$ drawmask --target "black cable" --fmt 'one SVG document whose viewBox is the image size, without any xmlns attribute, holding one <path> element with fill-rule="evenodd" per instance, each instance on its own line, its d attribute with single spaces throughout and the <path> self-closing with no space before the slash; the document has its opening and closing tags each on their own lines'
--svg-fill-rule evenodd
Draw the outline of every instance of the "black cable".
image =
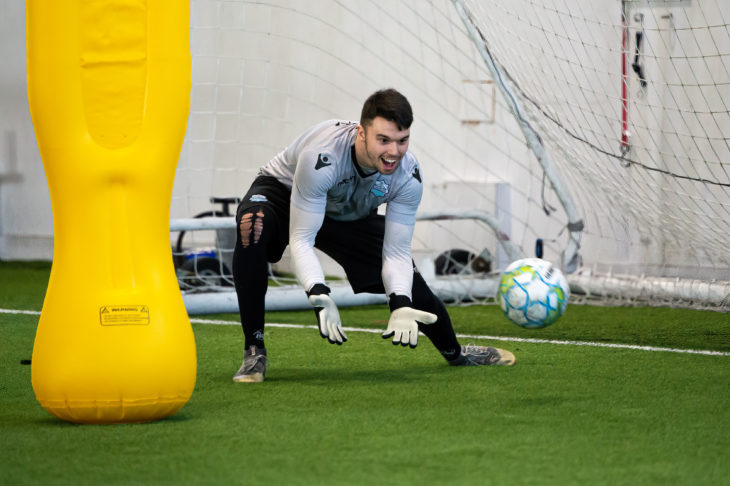
<svg viewBox="0 0 730 486">
<path fill-rule="evenodd" d="M 640 62 L 641 44 L 642 44 L 644 32 L 642 31 L 636 31 L 636 44 L 634 60 L 632 64 L 632 68 L 639 78 L 641 88 L 646 88 L 648 84 L 645 77 L 643 65 Z"/>
</svg>

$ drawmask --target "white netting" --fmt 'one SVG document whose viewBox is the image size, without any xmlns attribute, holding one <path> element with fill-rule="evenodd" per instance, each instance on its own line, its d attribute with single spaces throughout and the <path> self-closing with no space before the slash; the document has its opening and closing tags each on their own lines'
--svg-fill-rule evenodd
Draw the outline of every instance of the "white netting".
<svg viewBox="0 0 730 486">
<path fill-rule="evenodd" d="M 475 209 L 493 215 L 500 229 L 526 254 L 532 254 L 537 238 L 544 241 L 544 257 L 557 262 L 568 241 L 567 217 L 483 60 L 454 4 L 462 4 L 553 160 L 585 223 L 580 253 L 582 258 L 581 278 L 600 274 L 714 280 L 729 294 L 730 266 L 730 151 L 728 147 L 730 84 L 730 3 L 720 0 L 684 1 L 478 0 L 461 2 L 444 0 L 398 1 L 320 1 L 316 2 L 192 0 L 191 7 L 193 78 L 191 113 L 174 191 L 172 218 L 186 218 L 222 207 L 209 201 L 211 197 L 241 197 L 262 165 L 306 127 L 330 116 L 357 119 L 362 101 L 374 90 L 392 85 L 407 95 L 415 111 L 411 148 L 423 166 L 425 193 L 421 211 Z M 468 258 L 490 255 L 492 272 L 504 268 L 510 259 L 490 226 L 477 219 L 418 223 L 414 243 L 414 258 L 422 268 L 453 250 L 464 250 Z M 187 233 L 183 250 L 191 255 L 215 244 L 214 231 Z M 581 280 L 581 289 L 602 293 Z M 287 257 L 275 270 L 286 273 Z M 337 274 L 337 268 L 325 263 L 326 272 Z"/>
<path fill-rule="evenodd" d="M 635 295 L 636 279 L 643 280 L 642 301 L 652 300 L 651 288 L 657 288 L 657 300 L 663 303 L 684 300 L 665 291 L 674 285 L 648 285 L 667 277 L 711 282 L 718 281 L 720 298 L 713 298 L 713 305 L 727 306 L 730 275 L 730 151 L 728 143 L 730 132 L 730 37 L 728 33 L 730 3 L 710 0 L 697 1 L 553 2 L 524 0 L 512 2 L 464 1 L 500 68 L 506 73 L 530 118 L 553 155 L 586 221 L 582 254 L 585 268 L 581 274 L 609 273 L 612 282 L 626 281 L 627 295 L 618 295 L 624 301 Z M 701 307 L 703 292 L 686 300 Z M 595 290 L 601 292 L 600 280 L 594 278 Z M 616 295 L 616 284 L 604 288 Z"/>
</svg>

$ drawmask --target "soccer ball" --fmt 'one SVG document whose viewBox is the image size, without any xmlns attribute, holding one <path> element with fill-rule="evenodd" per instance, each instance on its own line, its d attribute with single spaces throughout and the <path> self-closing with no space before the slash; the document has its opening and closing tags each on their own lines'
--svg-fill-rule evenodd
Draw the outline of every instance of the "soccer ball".
<svg viewBox="0 0 730 486">
<path fill-rule="evenodd" d="M 562 272 L 548 261 L 537 258 L 526 258 L 514 262 L 505 269 L 502 275 L 498 295 L 499 303 L 506 317 L 519 326 L 530 329 L 541 328 L 551 325 L 561 317 L 566 309 L 570 293 L 568 284 Z"/>
</svg>

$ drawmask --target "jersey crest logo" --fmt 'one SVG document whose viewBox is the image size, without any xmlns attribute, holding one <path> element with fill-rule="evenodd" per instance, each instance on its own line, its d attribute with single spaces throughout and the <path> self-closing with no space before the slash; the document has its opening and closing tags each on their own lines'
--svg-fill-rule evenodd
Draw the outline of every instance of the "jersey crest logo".
<svg viewBox="0 0 730 486">
<path fill-rule="evenodd" d="M 378 179 L 373 186 L 371 190 L 371 193 L 378 197 L 384 197 L 388 192 L 389 186 L 384 180 Z"/>
<path fill-rule="evenodd" d="M 422 182 L 420 174 L 418 167 L 415 167 L 413 171 L 412 175 L 419 183 L 423 183 Z"/>
<path fill-rule="evenodd" d="M 318 157 L 317 161 L 315 165 L 315 170 L 318 170 L 324 167 L 330 166 L 333 164 L 331 163 L 327 163 L 328 159 L 328 157 L 327 156 L 320 153 Z"/>
</svg>

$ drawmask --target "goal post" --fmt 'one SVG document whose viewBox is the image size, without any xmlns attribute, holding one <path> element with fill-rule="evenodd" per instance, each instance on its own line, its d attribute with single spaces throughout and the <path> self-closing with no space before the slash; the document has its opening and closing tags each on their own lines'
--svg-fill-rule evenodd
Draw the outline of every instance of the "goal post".
<svg viewBox="0 0 730 486">
<path fill-rule="evenodd" d="M 374 90 L 392 86 L 406 94 L 414 108 L 411 147 L 423 167 L 424 193 L 419 215 L 444 215 L 419 220 L 414 233 L 413 256 L 420 270 L 433 281 L 469 283 L 478 291 L 443 295 L 455 301 L 486 302 L 495 294 L 485 282 L 494 282 L 512 257 L 503 244 L 506 240 L 520 255 L 533 256 L 537 239 L 542 243 L 543 257 L 562 266 L 574 290 L 572 301 L 610 304 L 675 305 L 728 311 L 730 290 L 730 110 L 730 3 L 718 0 L 612 0 L 604 2 L 521 0 L 324 1 L 316 3 L 232 0 L 191 0 L 192 93 L 190 118 L 174 188 L 171 218 L 190 222 L 176 259 L 185 299 L 209 302 L 232 290 L 229 263 L 231 241 L 214 228 L 191 231 L 207 219 L 194 216 L 222 210 L 210 199 L 241 197 L 262 166 L 305 128 L 326 118 L 357 118 L 363 100 Z M 286 256 L 272 268 L 272 294 L 295 288 Z M 341 279 L 344 273 L 324 257 L 325 273 Z M 453 219 L 467 210 L 487 218 Z M 170 243 L 174 245 L 180 231 L 173 231 Z"/>
</svg>

